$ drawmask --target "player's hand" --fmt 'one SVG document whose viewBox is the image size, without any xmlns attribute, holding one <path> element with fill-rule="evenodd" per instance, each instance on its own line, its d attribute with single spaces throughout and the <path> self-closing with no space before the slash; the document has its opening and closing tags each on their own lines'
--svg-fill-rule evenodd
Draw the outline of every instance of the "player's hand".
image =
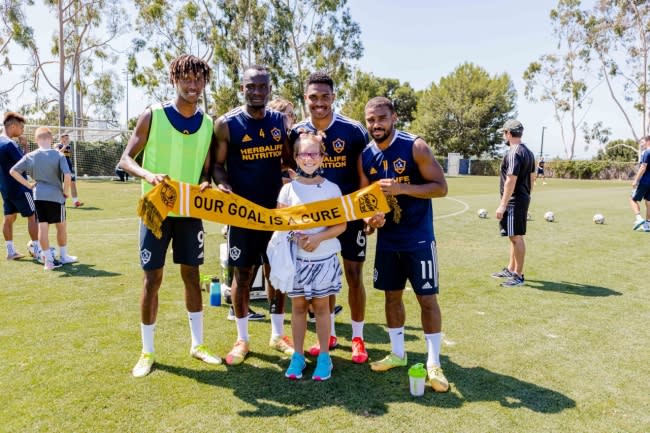
<svg viewBox="0 0 650 433">
<path fill-rule="evenodd" d="M 382 212 L 378 212 L 366 221 L 367 225 L 374 230 L 375 229 L 383 227 L 385 224 L 385 214 Z"/>
<path fill-rule="evenodd" d="M 499 220 L 501 220 L 506 210 L 506 206 L 500 205 L 496 210 L 496 218 Z"/>
<path fill-rule="evenodd" d="M 207 189 L 211 189 L 212 187 L 212 185 L 210 181 L 203 181 L 199 186 L 200 188 L 200 192 L 204 192 Z"/>
<path fill-rule="evenodd" d="M 223 184 L 218 184 L 217 187 L 218 190 L 225 193 L 231 193 L 232 191 L 231 187 L 229 185 Z"/>
<path fill-rule="evenodd" d="M 395 196 L 400 194 L 401 190 L 400 183 L 395 180 L 396 179 L 380 179 L 379 184 L 381 189 L 384 194 Z"/>
<path fill-rule="evenodd" d="M 164 182 L 165 180 L 169 178 L 169 176 L 165 174 L 156 174 L 150 173 L 146 175 L 145 176 L 145 181 L 146 181 L 152 185 L 155 186 L 159 184 Z"/>
</svg>

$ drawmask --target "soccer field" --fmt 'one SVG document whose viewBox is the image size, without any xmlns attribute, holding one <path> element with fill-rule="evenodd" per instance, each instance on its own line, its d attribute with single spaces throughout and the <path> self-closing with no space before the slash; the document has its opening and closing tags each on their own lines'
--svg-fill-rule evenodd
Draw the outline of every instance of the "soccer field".
<svg viewBox="0 0 650 433">
<path fill-rule="evenodd" d="M 70 254 L 79 255 L 80 262 L 48 273 L 28 258 L 15 262 L 0 261 L 0 432 L 453 432 L 650 432 L 650 347 L 648 343 L 650 234 L 632 231 L 633 217 L 628 204 L 630 182 L 550 180 L 533 191 L 527 239 L 526 286 L 504 289 L 490 274 L 507 264 L 509 242 L 500 236 L 494 214 L 498 201 L 498 177 L 458 177 L 449 179 L 449 197 L 433 200 L 440 267 L 443 328 L 442 365 L 452 388 L 448 394 L 434 394 L 429 387 L 422 398 L 409 396 L 407 368 L 378 373 L 350 362 L 350 319 L 345 287 L 339 302 L 346 307 L 336 320 L 340 347 L 333 351 L 334 377 L 327 382 L 289 381 L 282 376 L 290 360 L 269 348 L 270 321 L 250 322 L 251 353 L 242 366 L 210 366 L 189 357 L 189 329 L 178 268 L 168 255 L 156 331 L 156 364 L 150 376 L 136 380 L 129 374 L 140 352 L 139 301 L 142 275 L 138 261 L 138 222 L 135 213 L 140 184 L 81 180 L 78 185 L 85 207 L 68 209 Z M 390 351 L 384 316 L 382 294 L 372 288 L 373 236 L 369 241 L 365 280 L 368 297 L 365 334 L 370 360 L 378 360 Z M 224 357 L 237 336 L 234 322 L 226 321 L 227 306 L 210 307 L 204 293 L 206 345 Z M 415 295 L 406 292 L 408 365 L 427 360 Z M 218 246 L 223 241 L 218 224 L 207 223 L 205 275 L 219 273 Z M 26 253 L 26 220 L 19 218 L 13 230 L 18 251 Z M 265 302 L 253 301 L 253 308 L 269 315 Z M 595 212 L 605 215 L 605 225 L 591 223 Z M 490 211 L 487 220 L 476 217 L 479 207 Z M 310 324 L 306 345 L 316 340 L 314 329 Z M 553 210 L 556 220 L 548 224 L 542 215 Z M 290 336 L 289 314 L 285 329 Z"/>
</svg>

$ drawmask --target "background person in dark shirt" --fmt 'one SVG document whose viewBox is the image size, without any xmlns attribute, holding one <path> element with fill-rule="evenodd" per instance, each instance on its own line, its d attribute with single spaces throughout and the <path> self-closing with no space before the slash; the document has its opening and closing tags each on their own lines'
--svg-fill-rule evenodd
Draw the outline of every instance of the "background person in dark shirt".
<svg viewBox="0 0 650 433">
<path fill-rule="evenodd" d="M 503 134 L 504 141 L 509 145 L 509 150 L 505 155 L 501 165 L 500 184 L 501 201 L 496 211 L 496 218 L 500 221 L 501 235 L 509 237 L 511 243 L 509 264 L 501 271 L 491 275 L 497 278 L 508 278 L 501 285 L 506 287 L 517 286 L 524 284 L 524 276 L 523 272 L 526 247 L 524 237 L 526 233 L 527 217 L 532 187 L 535 177 L 535 161 L 534 154 L 522 143 L 523 125 L 517 120 L 509 119 L 499 131 Z"/>
</svg>

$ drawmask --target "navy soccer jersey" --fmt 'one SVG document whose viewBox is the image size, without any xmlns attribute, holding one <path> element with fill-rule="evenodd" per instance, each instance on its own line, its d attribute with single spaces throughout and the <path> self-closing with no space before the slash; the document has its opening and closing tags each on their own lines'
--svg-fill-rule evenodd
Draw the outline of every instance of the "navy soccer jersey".
<svg viewBox="0 0 650 433">
<path fill-rule="evenodd" d="M 508 175 L 512 175 L 517 176 L 516 185 L 509 203 L 514 203 L 518 201 L 530 201 L 531 179 L 530 174 L 535 171 L 535 161 L 534 154 L 522 143 L 517 145 L 511 146 L 504 156 L 501 166 L 500 181 L 500 194 L 503 196 L 505 181 Z"/>
<path fill-rule="evenodd" d="M 351 193 L 359 189 L 359 177 L 357 169 L 357 160 L 369 140 L 368 134 L 364 127 L 358 122 L 334 112 L 332 123 L 323 131 L 326 136 L 323 141 L 325 148 L 326 155 L 321 166 L 323 170 L 323 177 L 339 186 L 343 195 Z M 303 129 L 316 133 L 316 129 L 309 119 L 297 124 L 293 127 L 289 137 L 289 142 L 292 148 L 298 136 L 298 130 Z"/>
<path fill-rule="evenodd" d="M 647 164 L 646 169 L 646 170 L 643 175 L 639 181 L 640 186 L 641 185 L 650 185 L 650 149 L 646 149 L 643 153 L 641 159 L 641 164 Z"/>
<path fill-rule="evenodd" d="M 29 189 L 25 187 L 13 178 L 9 173 L 10 169 L 23 157 L 22 149 L 6 136 L 0 136 L 0 189 L 7 197 L 12 198 L 24 197 L 25 192 L 31 192 Z"/>
<path fill-rule="evenodd" d="M 428 248 L 434 240 L 433 221 L 433 212 L 431 200 L 405 195 L 399 195 L 395 197 L 401 209 L 401 217 L 398 223 L 394 221 L 395 210 L 386 215 L 386 224 L 378 230 L 377 251 L 413 251 L 424 248 Z M 396 130 L 393 140 L 385 150 L 381 151 L 373 140 L 362 152 L 362 160 L 363 170 L 367 178 L 372 182 L 391 178 L 401 183 L 412 184 L 422 184 L 428 182 L 421 175 L 413 156 L 413 147 L 417 136 L 404 132 Z"/>
<path fill-rule="evenodd" d="M 228 147 L 226 163 L 229 182 L 233 192 L 266 208 L 275 208 L 277 204 L 277 198 L 282 185 L 282 156 L 284 144 L 287 138 L 283 115 L 277 111 L 267 110 L 264 119 L 253 119 L 241 106 L 224 115 L 228 127 L 230 139 Z"/>
</svg>

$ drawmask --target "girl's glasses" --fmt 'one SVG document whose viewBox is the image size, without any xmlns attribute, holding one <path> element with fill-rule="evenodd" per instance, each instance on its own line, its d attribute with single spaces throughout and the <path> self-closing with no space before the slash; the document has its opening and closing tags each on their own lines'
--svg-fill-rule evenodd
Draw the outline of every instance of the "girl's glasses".
<svg viewBox="0 0 650 433">
<path fill-rule="evenodd" d="M 302 153 L 297 153 L 297 156 L 303 159 L 312 158 L 310 159 L 315 159 L 323 156 L 323 154 L 319 152 L 300 152 Z"/>
</svg>

